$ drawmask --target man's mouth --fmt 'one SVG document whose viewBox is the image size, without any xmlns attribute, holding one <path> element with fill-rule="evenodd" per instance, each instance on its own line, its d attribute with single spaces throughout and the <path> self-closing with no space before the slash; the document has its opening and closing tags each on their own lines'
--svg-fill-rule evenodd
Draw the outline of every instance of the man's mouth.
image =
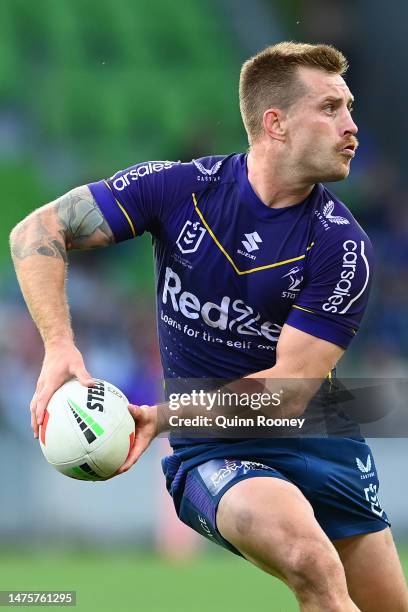
<svg viewBox="0 0 408 612">
<path fill-rule="evenodd" d="M 357 147 L 356 143 L 348 143 L 348 144 L 342 147 L 340 151 L 340 153 L 341 153 L 350 157 L 351 158 L 353 158 L 355 155 Z"/>
</svg>

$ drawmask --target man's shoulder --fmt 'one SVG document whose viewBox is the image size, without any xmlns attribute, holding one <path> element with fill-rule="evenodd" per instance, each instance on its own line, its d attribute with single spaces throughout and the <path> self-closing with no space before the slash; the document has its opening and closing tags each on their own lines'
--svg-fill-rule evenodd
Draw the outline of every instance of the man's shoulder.
<svg viewBox="0 0 408 612">
<path fill-rule="evenodd" d="M 235 169 L 238 155 L 232 154 L 230 155 L 213 155 L 195 158 L 188 162 L 183 162 L 175 166 L 171 174 L 181 187 L 197 192 L 210 188 L 215 188 L 222 185 L 235 182 Z"/>
<path fill-rule="evenodd" d="M 120 192 L 137 185 L 141 187 L 152 183 L 165 184 L 173 191 L 179 191 L 185 189 L 189 191 L 199 191 L 205 188 L 235 181 L 234 170 L 238 155 L 232 154 L 230 155 L 215 155 L 203 157 L 186 162 L 165 160 L 140 162 L 117 172 L 110 178 L 111 184 L 116 191 Z"/>
<path fill-rule="evenodd" d="M 332 192 L 328 190 L 325 185 L 319 184 L 313 208 L 315 233 L 316 237 L 320 237 L 324 235 L 327 240 L 333 239 L 335 241 L 342 238 L 351 237 L 370 241 L 366 233 L 345 203 Z"/>
<path fill-rule="evenodd" d="M 191 166 L 198 180 L 202 180 L 202 177 L 213 177 L 217 177 L 233 178 L 234 172 L 234 166 L 241 155 L 233 154 L 227 155 L 214 155 L 193 159 L 187 165 Z"/>
</svg>

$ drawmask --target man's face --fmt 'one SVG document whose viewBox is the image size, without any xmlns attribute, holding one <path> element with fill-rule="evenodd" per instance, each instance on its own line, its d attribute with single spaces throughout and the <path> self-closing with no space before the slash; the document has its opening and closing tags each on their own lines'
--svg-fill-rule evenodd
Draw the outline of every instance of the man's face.
<svg viewBox="0 0 408 612">
<path fill-rule="evenodd" d="M 350 169 L 350 164 L 358 145 L 356 134 L 358 129 L 351 116 L 353 98 L 343 78 L 339 75 L 328 73 L 322 70 L 311 68 L 303 67 L 298 70 L 298 76 L 306 87 L 306 93 L 299 98 L 287 112 L 287 132 L 288 160 L 309 182 L 318 182 L 342 180 L 348 176 Z"/>
</svg>

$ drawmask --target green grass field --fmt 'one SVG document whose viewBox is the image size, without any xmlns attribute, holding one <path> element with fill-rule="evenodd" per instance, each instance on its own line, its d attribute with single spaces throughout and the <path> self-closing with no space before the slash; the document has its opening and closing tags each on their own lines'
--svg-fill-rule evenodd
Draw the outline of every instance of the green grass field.
<svg viewBox="0 0 408 612">
<path fill-rule="evenodd" d="M 175 563 L 160 559 L 152 555 L 146 556 L 105 552 L 76 554 L 68 553 L 7 554 L 0 555 L 0 590 L 77 590 L 77 605 L 74 609 L 83 612 L 202 612 L 245 612 L 249 611 L 294 612 L 298 610 L 295 599 L 288 589 L 277 580 L 258 570 L 248 563 L 221 550 L 215 553 L 205 554 L 192 561 Z M 401 552 L 406 573 L 408 573 L 408 547 Z M 20 606 L 9 606 L 3 609 L 25 610 L 29 608 Z"/>
</svg>

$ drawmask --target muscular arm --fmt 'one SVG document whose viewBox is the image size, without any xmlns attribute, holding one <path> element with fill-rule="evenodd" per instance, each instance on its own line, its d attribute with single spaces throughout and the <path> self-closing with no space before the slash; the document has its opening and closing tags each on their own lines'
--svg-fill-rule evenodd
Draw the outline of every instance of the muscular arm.
<svg viewBox="0 0 408 612">
<path fill-rule="evenodd" d="M 309 402 L 320 386 L 323 380 L 335 366 L 343 354 L 345 350 L 328 341 L 318 338 L 289 325 L 285 324 L 282 329 L 277 346 L 276 364 L 272 368 L 249 375 L 245 379 L 260 379 L 265 378 L 265 387 L 270 392 L 277 392 L 277 386 L 283 386 L 286 391 L 282 405 L 283 414 L 290 417 L 302 414 Z"/>
<path fill-rule="evenodd" d="M 230 383 L 220 391 L 250 394 L 266 392 L 270 394 L 283 392 L 281 396 L 281 403 L 276 409 L 276 416 L 288 418 L 296 417 L 302 414 L 324 379 L 334 367 L 344 352 L 342 348 L 330 342 L 313 336 L 289 325 L 284 325 L 278 342 L 276 364 L 272 367 L 246 376 Z M 184 416 L 193 417 L 197 415 L 197 408 L 193 404 L 180 407 Z M 162 404 L 161 408 L 166 418 L 168 414 L 167 404 Z M 228 406 L 220 406 L 222 415 L 229 410 Z M 238 409 L 234 406 L 230 406 L 231 414 L 235 414 Z M 160 424 L 161 428 L 167 425 L 166 420 L 162 419 Z M 216 404 L 212 409 L 217 412 L 218 408 Z"/>
<path fill-rule="evenodd" d="M 16 273 L 26 302 L 32 317 L 38 328 L 46 346 L 56 340 L 60 342 L 64 340 L 72 341 L 73 337 L 65 291 L 65 281 L 67 262 L 67 250 L 84 249 L 106 246 L 114 242 L 113 235 L 87 186 L 82 186 L 72 190 L 58 199 L 36 210 L 18 224 L 13 230 L 10 237 L 11 250 Z"/>
<path fill-rule="evenodd" d="M 245 402 L 242 407 L 222 401 L 223 394 L 235 393 L 242 397 L 266 393 L 270 395 L 279 394 L 280 398 L 279 405 L 269 405 L 267 416 L 277 418 L 295 418 L 302 414 L 328 374 L 333 368 L 344 352 L 339 346 L 311 335 L 288 325 L 284 325 L 278 342 L 276 364 L 272 367 L 230 382 L 219 390 L 221 402 L 218 406 L 218 399 L 209 400 L 205 393 L 197 404 L 193 399 L 189 404 L 187 396 L 183 402 L 178 404 L 177 413 L 179 417 L 191 419 L 211 409 L 210 416 L 254 416 Z M 168 402 L 158 406 L 157 415 L 157 429 L 159 433 L 170 430 L 169 419 L 173 413 Z"/>
<path fill-rule="evenodd" d="M 279 405 L 269 407 L 268 416 L 290 418 L 298 417 L 303 413 L 309 402 L 318 390 L 324 379 L 337 363 L 345 350 L 332 343 L 313 336 L 288 325 L 284 325 L 278 342 L 276 364 L 272 367 L 230 382 L 224 387 L 220 387 L 220 395 L 234 393 L 247 396 L 258 395 L 264 393 L 281 395 Z M 186 397 L 183 403 L 178 406 L 177 415 L 184 418 L 193 418 L 207 409 L 211 408 L 211 416 L 221 415 L 226 416 L 247 416 L 252 413 L 245 403 L 243 408 L 221 401 L 220 405 L 208 401 L 208 396 L 204 395 L 198 406 L 193 400 L 189 404 Z M 169 403 L 163 403 L 158 408 L 158 432 L 169 430 L 169 418 L 172 414 Z"/>
<path fill-rule="evenodd" d="M 327 375 L 336 364 L 344 352 L 342 348 L 330 342 L 320 339 L 286 324 L 284 324 L 278 343 L 276 365 L 266 370 L 260 371 L 233 382 L 220 391 L 250 394 L 255 393 L 279 393 L 283 388 L 282 401 L 276 411 L 276 415 L 268 414 L 268 416 L 291 418 L 301 415 Z M 129 408 L 137 424 L 135 444 L 126 461 L 120 469 L 119 473 L 126 472 L 137 460 L 157 434 L 169 430 L 169 417 L 174 414 L 169 408 L 169 402 L 155 406 L 130 406 Z M 191 418 L 204 413 L 202 404 L 198 409 L 196 404 L 192 403 L 180 407 L 177 413 L 180 417 Z M 224 405 L 221 409 L 222 414 L 233 417 L 237 409 L 232 405 L 230 414 Z M 212 409 L 211 416 L 216 416 L 219 407 L 215 405 Z"/>
</svg>

